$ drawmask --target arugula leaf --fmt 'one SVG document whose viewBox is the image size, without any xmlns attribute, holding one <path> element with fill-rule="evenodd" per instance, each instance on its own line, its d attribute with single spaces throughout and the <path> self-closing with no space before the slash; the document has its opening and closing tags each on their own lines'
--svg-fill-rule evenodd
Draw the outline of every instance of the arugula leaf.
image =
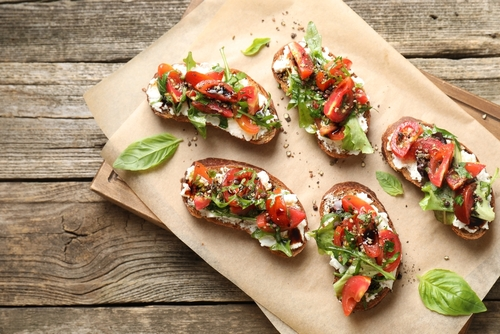
<svg viewBox="0 0 500 334">
<path fill-rule="evenodd" d="M 439 188 L 433 185 L 431 182 L 427 182 L 421 189 L 425 194 L 424 198 L 419 202 L 420 207 L 425 211 L 430 210 L 453 212 L 453 208 L 454 194 L 450 188 L 446 187 Z"/>
<path fill-rule="evenodd" d="M 250 46 L 246 49 L 241 51 L 244 55 L 249 56 L 251 56 L 256 54 L 260 51 L 262 47 L 266 46 L 270 42 L 271 38 L 255 38 Z"/>
<path fill-rule="evenodd" d="M 433 269 L 421 276 L 416 275 L 420 282 L 418 288 L 421 299 L 425 306 L 432 311 L 445 315 L 455 316 L 468 315 L 487 311 L 484 304 L 466 281 L 459 275 L 449 270 L 441 269 Z"/>
<path fill-rule="evenodd" d="M 206 139 L 207 134 L 206 121 L 206 115 L 203 114 L 197 110 L 193 107 L 191 107 L 188 111 L 188 118 L 192 125 L 196 128 L 198 132 L 202 137 L 202 138 Z"/>
<path fill-rule="evenodd" d="M 349 151 L 360 151 L 365 154 L 370 154 L 374 152 L 374 151 L 365 133 L 359 124 L 356 116 L 353 113 L 348 119 L 346 124 L 344 132 L 345 136 L 342 142 L 342 149 Z"/>
<path fill-rule="evenodd" d="M 320 60 L 324 60 L 323 54 L 322 51 L 322 38 L 317 29 L 315 25 L 311 20 L 308 24 L 304 38 L 310 50 L 310 54 L 315 58 Z"/>
<path fill-rule="evenodd" d="M 119 156 L 115 161 L 112 168 L 135 171 L 145 170 L 156 166 L 172 156 L 176 151 L 182 139 L 179 139 L 168 133 L 165 133 L 156 135 L 140 140 L 129 145 Z"/>
<path fill-rule="evenodd" d="M 186 67 L 187 71 L 191 70 L 194 66 L 195 68 L 197 64 L 194 60 L 192 56 L 192 52 L 190 51 L 189 50 L 188 56 L 184 59 L 183 60 L 186 65 Z"/>
<path fill-rule="evenodd" d="M 277 242 L 269 248 L 275 251 L 280 251 L 282 252 L 289 257 L 292 257 L 292 250 L 290 244 L 290 240 L 288 239 L 283 239 L 280 234 L 279 230 L 275 233 L 273 233 L 265 232 L 259 229 L 257 229 L 252 233 L 251 237 L 259 240 L 263 238 L 271 238 L 273 239 Z"/>
<path fill-rule="evenodd" d="M 380 171 L 376 171 L 376 179 L 378 180 L 379 184 L 386 193 L 392 196 L 395 196 L 403 194 L 403 187 L 401 183 L 398 178 L 393 175 L 392 174 Z"/>
</svg>

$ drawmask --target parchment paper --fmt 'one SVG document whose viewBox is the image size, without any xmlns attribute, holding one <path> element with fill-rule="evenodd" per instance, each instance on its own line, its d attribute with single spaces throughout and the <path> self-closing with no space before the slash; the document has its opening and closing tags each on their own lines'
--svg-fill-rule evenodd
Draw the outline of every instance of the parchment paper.
<svg viewBox="0 0 500 334">
<path fill-rule="evenodd" d="M 366 157 L 356 157 L 334 164 L 316 145 L 314 139 L 298 128 L 295 111 L 291 111 L 292 123 L 284 123 L 285 132 L 266 146 L 255 146 L 238 141 L 215 129 L 209 129 L 209 138 L 193 140 L 196 132 L 188 125 L 162 120 L 153 115 L 146 103 L 142 103 L 113 136 L 102 154 L 109 163 L 131 142 L 150 135 L 167 131 L 185 140 L 174 157 L 166 165 L 144 173 L 120 173 L 127 183 L 155 214 L 182 240 L 217 270 L 227 277 L 258 302 L 298 332 L 310 333 L 368 331 L 375 328 L 379 331 L 422 330 L 429 332 L 459 332 L 469 317 L 445 317 L 431 312 L 424 308 L 418 296 L 416 276 L 434 268 L 446 268 L 462 274 L 482 299 L 499 276 L 497 218 L 488 234 L 479 241 L 465 242 L 454 235 L 449 228 L 435 221 L 431 212 L 421 212 L 418 203 L 422 196 L 419 190 L 405 182 L 405 196 L 397 198 L 388 197 L 380 188 L 375 178 L 375 170 L 390 171 L 378 152 Z M 373 310 L 344 317 L 331 287 L 333 269 L 328 264 L 328 257 L 318 255 L 314 241 L 310 242 L 302 254 L 293 259 L 283 259 L 273 256 L 246 235 L 192 218 L 185 209 L 179 195 L 179 180 L 192 160 L 213 156 L 246 161 L 260 166 L 277 176 L 292 188 L 306 207 L 311 228 L 317 228 L 319 216 L 312 207 L 332 184 L 347 180 L 359 181 L 374 190 L 385 205 L 400 235 L 403 245 L 403 278 L 395 283 L 394 292 Z M 306 3 L 287 1 L 266 2 L 228 0 L 190 48 L 197 61 L 221 61 L 218 49 L 223 46 L 231 67 L 243 69 L 271 92 L 280 115 L 284 114 L 287 100 L 277 88 L 270 71 L 272 55 L 284 44 L 290 41 L 292 32 L 302 37 L 298 24 L 304 27 L 310 19 L 314 21 L 323 37 L 323 41 L 335 54 L 349 57 L 357 74 L 365 79 L 367 91 L 377 111 L 373 113 L 369 137 L 375 146 L 380 146 L 380 136 L 388 124 L 404 115 L 409 115 L 435 123 L 458 135 L 491 170 L 500 165 L 498 141 L 436 88 L 416 69 L 402 57 L 341 1 L 310 1 Z M 249 45 L 254 37 L 272 37 L 271 46 L 254 57 L 245 57 L 239 51 Z M 129 76 L 122 84 L 132 83 L 137 79 Z M 288 159 L 285 151 L 290 151 L 293 155 Z"/>
</svg>

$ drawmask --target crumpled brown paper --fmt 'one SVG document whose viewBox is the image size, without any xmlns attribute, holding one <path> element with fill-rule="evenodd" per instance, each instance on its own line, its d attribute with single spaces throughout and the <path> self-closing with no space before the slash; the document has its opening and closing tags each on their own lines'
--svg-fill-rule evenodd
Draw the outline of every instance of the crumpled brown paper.
<svg viewBox="0 0 500 334">
<path fill-rule="evenodd" d="M 433 122 L 457 135 L 489 168 L 490 173 L 499 165 L 500 147 L 497 140 L 432 84 L 341 1 L 273 1 L 227 0 L 202 31 L 196 31 L 196 38 L 189 48 L 195 60 L 223 62 L 218 49 L 223 47 L 230 66 L 244 71 L 264 86 L 271 94 L 282 120 L 287 111 L 292 117 L 292 122 L 283 121 L 284 132 L 269 144 L 257 146 L 239 141 L 216 129 L 208 129 L 208 139 L 197 138 L 193 126 L 160 119 L 150 111 L 145 99 L 123 124 L 107 116 L 100 120 L 113 135 L 103 151 L 103 156 L 109 164 L 133 141 L 158 133 L 167 132 L 184 139 L 175 156 L 160 168 L 140 173 L 118 172 L 134 191 L 168 228 L 212 266 L 232 281 L 256 301 L 296 331 L 310 333 L 367 331 L 373 329 L 390 333 L 403 330 L 434 332 L 459 332 L 469 317 L 445 317 L 427 310 L 420 301 L 417 276 L 435 268 L 450 269 L 462 275 L 482 299 L 499 277 L 500 267 L 497 256 L 499 249 L 498 217 L 491 225 L 491 230 L 481 240 L 469 242 L 459 239 L 449 228 L 435 221 L 432 212 L 422 212 L 418 204 L 423 194 L 409 183 L 404 181 L 405 196 L 395 198 L 383 193 L 375 178 L 375 170 L 391 171 L 377 150 L 373 155 L 356 157 L 334 163 L 316 146 L 315 139 L 298 128 L 296 110 L 286 111 L 287 99 L 277 87 L 271 72 L 272 57 L 281 46 L 292 40 L 292 32 L 301 40 L 308 21 L 314 21 L 323 38 L 323 42 L 334 54 L 346 56 L 353 61 L 353 69 L 365 82 L 365 87 L 375 109 L 372 114 L 369 138 L 375 147 L 380 147 L 380 137 L 388 124 L 406 115 Z M 307 210 L 310 227 L 315 230 L 319 223 L 319 215 L 312 207 L 334 183 L 350 180 L 361 182 L 374 190 L 385 206 L 399 233 L 403 246 L 402 278 L 395 283 L 394 291 L 375 309 L 345 317 L 332 289 L 333 269 L 328 264 L 328 256 L 319 256 L 313 240 L 297 258 L 285 259 L 275 257 L 245 234 L 210 224 L 190 216 L 181 201 L 179 180 L 192 161 L 210 156 L 245 161 L 262 167 L 282 180 L 297 194 Z M 128 73 L 126 64 L 120 78 L 122 86 L 138 87 L 138 72 L 144 88 L 159 62 L 180 62 L 187 54 L 179 55 L 173 60 L 165 50 L 175 50 L 171 43 L 158 41 L 148 57 L 148 63 L 142 62 Z M 271 45 L 252 58 L 240 53 L 257 37 L 271 37 Z M 107 104 L 117 109 L 131 107 L 113 97 Z M 181 23 L 171 37 L 190 32 L 189 25 Z"/>
</svg>

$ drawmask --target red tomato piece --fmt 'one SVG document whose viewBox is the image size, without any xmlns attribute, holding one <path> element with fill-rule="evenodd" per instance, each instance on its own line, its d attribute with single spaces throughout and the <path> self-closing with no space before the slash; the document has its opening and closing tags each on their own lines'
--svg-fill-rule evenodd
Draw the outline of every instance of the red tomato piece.
<svg viewBox="0 0 500 334">
<path fill-rule="evenodd" d="M 452 161 L 454 149 L 454 145 L 451 141 L 451 143 L 443 145 L 434 152 L 434 154 L 431 154 L 428 171 L 428 176 L 431 183 L 438 187 L 441 187 L 443 179 L 449 168 Z"/>
<path fill-rule="evenodd" d="M 342 246 L 345 236 L 345 228 L 343 225 L 339 225 L 335 228 L 334 233 L 333 241 L 334 245 L 339 246 L 339 247 Z"/>
<path fill-rule="evenodd" d="M 263 213 L 259 215 L 256 218 L 257 227 L 263 231 L 266 232 L 271 233 L 275 232 L 275 230 L 272 226 L 272 222 L 268 214 L 267 213 Z"/>
<path fill-rule="evenodd" d="M 351 77 L 346 77 L 333 91 L 330 95 L 324 106 L 323 114 L 332 121 L 336 123 L 340 123 L 348 117 L 351 112 L 353 108 L 354 92 L 353 94 L 354 83 Z"/>
<path fill-rule="evenodd" d="M 288 228 L 292 229 L 298 226 L 306 217 L 306 215 L 304 211 L 297 207 L 289 207 L 288 210 L 290 223 Z"/>
<path fill-rule="evenodd" d="M 239 117 L 234 118 L 240 127 L 242 129 L 246 132 L 247 132 L 253 135 L 258 133 L 260 129 L 260 128 L 257 124 L 253 123 L 251 119 L 247 116 L 246 115 L 242 115 Z"/>
<path fill-rule="evenodd" d="M 378 232 L 379 236 L 379 241 L 380 247 L 383 253 L 383 259 L 387 260 L 393 257 L 396 253 L 400 253 L 397 258 L 394 262 L 385 265 L 384 270 L 388 272 L 391 272 L 396 269 L 399 265 L 401 261 L 401 249 L 402 249 L 400 240 L 398 235 L 393 232 L 394 231 L 388 230 L 382 230 Z M 386 242 L 390 242 L 393 244 L 392 251 L 388 251 L 386 245 L 385 247 Z"/>
<path fill-rule="evenodd" d="M 466 162 L 464 168 L 470 173 L 472 177 L 476 177 L 486 166 L 483 164 L 478 163 Z"/>
<path fill-rule="evenodd" d="M 285 229 L 289 226 L 290 222 L 288 213 L 288 209 L 285 202 L 282 194 L 281 189 L 274 189 L 274 196 L 266 200 L 266 209 L 272 221 L 283 229 Z"/>
<path fill-rule="evenodd" d="M 202 103 L 198 101 L 191 101 L 191 105 L 196 109 L 204 113 L 211 114 L 219 114 L 227 118 L 232 118 L 234 115 L 233 110 L 226 104 L 221 103 L 217 101 L 212 101 L 206 104 Z"/>
<path fill-rule="evenodd" d="M 392 151 L 397 157 L 401 158 L 405 158 L 411 147 L 414 142 L 416 142 L 423 130 L 419 123 L 414 121 L 409 120 L 401 123 L 393 134 L 391 139 L 390 146 Z"/>
<path fill-rule="evenodd" d="M 375 212 L 372 206 L 368 203 L 362 199 L 354 195 L 346 195 L 341 199 L 343 209 L 344 211 L 353 213 L 357 214 L 361 214 L 372 213 L 372 215 L 375 215 Z"/>
<path fill-rule="evenodd" d="M 256 180 L 254 184 L 250 184 L 250 183 L 254 175 L 251 171 L 240 168 L 231 168 L 226 174 L 222 183 L 222 187 L 232 188 L 230 187 L 235 186 L 234 188 L 224 191 L 223 194 L 225 201 L 229 203 L 229 206 L 234 207 L 240 207 L 238 201 L 234 199 L 231 200 L 231 197 L 235 195 L 239 197 L 243 197 L 251 192 L 255 192 L 254 198 L 260 197 L 263 191 L 264 192 L 262 184 Z"/>
<path fill-rule="evenodd" d="M 445 180 L 446 178 L 446 182 L 448 185 L 452 190 L 456 190 L 463 186 L 467 180 L 467 178 L 465 177 L 460 176 L 456 170 L 452 169 L 450 169 L 446 175 Z"/>
<path fill-rule="evenodd" d="M 193 180 L 195 180 L 199 177 L 201 177 L 208 181 L 210 183 L 212 183 L 212 179 L 208 174 L 208 170 L 203 164 L 199 162 L 195 162 L 194 166 L 193 175 Z"/>
<path fill-rule="evenodd" d="M 336 58 L 325 65 L 324 68 L 329 72 L 331 76 L 338 78 L 344 78 L 348 75 L 347 71 L 351 69 L 352 61 L 346 58 Z"/>
<path fill-rule="evenodd" d="M 314 66 L 312 60 L 310 56 L 302 46 L 294 41 L 288 44 L 290 49 L 291 53 L 297 64 L 298 70 L 299 75 L 302 80 L 309 78 L 314 71 Z"/>
<path fill-rule="evenodd" d="M 247 86 L 242 88 L 239 92 L 240 96 L 241 99 L 247 102 L 248 106 L 248 113 L 252 115 L 253 115 L 260 109 L 259 102 L 259 91 L 257 87 L 253 86 Z"/>
<path fill-rule="evenodd" d="M 349 316 L 354 309 L 357 303 L 361 301 L 362 298 L 367 291 L 371 283 L 371 278 L 366 276 L 357 275 L 349 278 L 345 284 L 342 291 L 342 305 L 345 316 Z"/>
<path fill-rule="evenodd" d="M 374 224 L 371 224 L 368 228 L 363 231 L 363 239 L 362 244 L 366 254 L 370 257 L 376 259 L 382 254 L 382 250 L 379 244 L 379 240 L 378 231 Z"/>
<path fill-rule="evenodd" d="M 165 63 L 161 63 L 158 67 L 157 73 L 158 77 L 163 77 L 163 75 L 167 74 L 166 90 L 172 98 L 175 103 L 179 103 L 181 99 L 182 95 L 182 81 L 179 73 L 170 65 Z"/>
<path fill-rule="evenodd" d="M 354 100 L 359 104 L 364 105 L 368 103 L 368 97 L 365 92 L 364 89 L 360 88 L 356 88 L 354 91 Z"/>
<path fill-rule="evenodd" d="M 472 211 L 474 203 L 474 198 L 473 194 L 477 185 L 476 183 L 471 183 L 466 185 L 459 190 L 458 195 L 461 196 L 461 203 L 459 203 L 455 200 L 453 205 L 454 213 L 458 220 L 467 225 L 469 225 Z"/>
<path fill-rule="evenodd" d="M 330 87 L 335 83 L 335 80 L 331 77 L 328 76 L 328 74 L 322 71 L 321 71 L 317 73 L 315 78 L 316 82 L 316 86 L 322 91 L 324 91 Z"/>
<path fill-rule="evenodd" d="M 224 73 L 223 71 L 219 72 L 211 71 L 213 72 L 203 73 L 195 71 L 188 71 L 185 76 L 185 80 L 186 82 L 194 87 L 200 82 L 206 80 L 218 80 L 218 81 L 222 80 Z"/>
<path fill-rule="evenodd" d="M 203 196 L 197 195 L 195 195 L 193 199 L 196 210 L 201 210 L 205 208 L 210 204 L 211 200 L 212 199 Z"/>
<path fill-rule="evenodd" d="M 219 101 L 226 102 L 234 103 L 239 101 L 239 94 L 228 84 L 219 80 L 212 80 L 204 80 L 199 82 L 195 85 L 195 89 L 199 92 L 208 97 Z"/>
<path fill-rule="evenodd" d="M 334 141 L 339 141 L 344 139 L 345 138 L 345 134 L 344 130 L 345 130 L 344 126 L 341 127 L 332 132 L 327 135 L 328 138 Z"/>
</svg>

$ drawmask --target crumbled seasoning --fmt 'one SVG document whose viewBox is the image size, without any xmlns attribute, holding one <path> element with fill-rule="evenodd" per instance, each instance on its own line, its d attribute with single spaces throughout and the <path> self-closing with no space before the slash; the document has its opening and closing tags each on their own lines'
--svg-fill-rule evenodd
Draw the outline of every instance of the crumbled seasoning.
<svg viewBox="0 0 500 334">
<path fill-rule="evenodd" d="M 288 145 L 290 144 L 286 143 L 282 146 L 286 149 L 290 146 Z"/>
<path fill-rule="evenodd" d="M 484 120 L 487 118 L 487 114 L 483 114 L 482 117 L 483 121 Z"/>
<path fill-rule="evenodd" d="M 295 33 L 291 33 L 291 38 L 294 39 L 296 38 L 297 34 Z"/>
<path fill-rule="evenodd" d="M 318 207 L 316 201 L 313 201 L 313 207 L 312 207 L 314 211 L 318 211 L 319 208 Z"/>
<path fill-rule="evenodd" d="M 444 260 L 447 261 L 449 260 L 449 256 L 444 256 Z"/>
<path fill-rule="evenodd" d="M 292 157 L 292 152 L 290 151 L 286 151 L 286 156 L 288 157 Z"/>
<path fill-rule="evenodd" d="M 289 114 L 287 113 L 284 114 L 284 119 L 288 122 L 292 121 L 291 120 L 291 118 Z"/>
</svg>

